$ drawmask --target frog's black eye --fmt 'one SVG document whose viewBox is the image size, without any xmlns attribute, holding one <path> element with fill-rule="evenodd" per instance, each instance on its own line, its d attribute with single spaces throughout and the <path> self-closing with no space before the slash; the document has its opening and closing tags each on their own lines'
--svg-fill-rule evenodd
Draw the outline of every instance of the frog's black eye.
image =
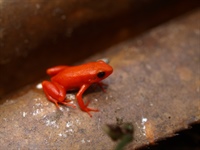
<svg viewBox="0 0 200 150">
<path fill-rule="evenodd" d="M 105 72 L 100 72 L 97 74 L 98 78 L 103 78 L 105 76 Z"/>
</svg>

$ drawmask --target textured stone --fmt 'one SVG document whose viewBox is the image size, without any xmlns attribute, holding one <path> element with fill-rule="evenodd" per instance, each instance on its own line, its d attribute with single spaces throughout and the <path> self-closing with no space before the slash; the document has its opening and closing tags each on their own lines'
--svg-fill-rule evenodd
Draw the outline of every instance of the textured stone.
<svg viewBox="0 0 200 150">
<path fill-rule="evenodd" d="M 127 146 L 129 149 L 139 147 L 173 135 L 177 131 L 188 128 L 190 124 L 195 123 L 200 121 L 200 83 L 199 79 L 200 73 L 200 60 L 199 41 L 200 37 L 198 21 L 200 14 L 200 10 L 181 18 L 169 22 L 164 25 L 158 27 L 139 37 L 117 45 L 109 49 L 105 52 L 94 56 L 85 61 L 95 60 L 106 57 L 110 58 L 110 64 L 114 69 L 113 74 L 105 80 L 108 85 L 106 94 L 99 89 L 90 89 L 84 96 L 84 100 L 92 100 L 90 107 L 99 108 L 100 112 L 92 114 L 94 118 L 90 118 L 87 113 L 82 112 L 79 108 L 73 109 L 62 106 L 61 110 L 57 110 L 54 104 L 47 100 L 42 90 L 37 88 L 37 84 L 31 85 L 15 93 L 8 97 L 3 97 L 0 109 L 0 144 L 2 149 L 16 149 L 18 148 L 31 149 L 111 149 L 115 143 L 103 132 L 102 127 L 106 124 L 115 124 L 119 118 L 126 122 L 131 122 L 134 127 L 134 142 Z M 73 96 L 74 92 L 69 95 L 76 104 L 77 103 Z"/>
</svg>

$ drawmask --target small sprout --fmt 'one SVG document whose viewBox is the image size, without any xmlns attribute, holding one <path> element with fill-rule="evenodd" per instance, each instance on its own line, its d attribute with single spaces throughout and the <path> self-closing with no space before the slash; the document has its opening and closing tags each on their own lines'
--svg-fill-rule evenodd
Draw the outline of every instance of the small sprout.
<svg viewBox="0 0 200 150">
<path fill-rule="evenodd" d="M 120 118 L 116 117 L 117 125 L 122 125 L 123 123 L 123 118 Z"/>
<path fill-rule="evenodd" d="M 120 122 L 123 124 L 119 125 L 118 123 L 115 125 L 108 125 L 104 126 L 103 130 L 108 134 L 113 141 L 115 141 L 119 140 L 119 141 L 115 149 L 116 150 L 121 150 L 129 143 L 133 141 L 133 137 L 134 129 L 132 123 L 124 123 Z"/>
</svg>

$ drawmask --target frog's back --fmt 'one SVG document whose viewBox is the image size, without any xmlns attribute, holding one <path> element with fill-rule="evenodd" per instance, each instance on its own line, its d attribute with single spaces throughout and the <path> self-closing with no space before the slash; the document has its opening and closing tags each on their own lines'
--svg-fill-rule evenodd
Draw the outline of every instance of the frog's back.
<svg viewBox="0 0 200 150">
<path fill-rule="evenodd" d="M 98 61 L 96 62 L 92 62 L 77 66 L 68 67 L 62 71 L 60 72 L 51 79 L 53 82 L 56 82 L 68 89 L 80 88 L 81 86 L 85 84 L 89 85 L 93 83 L 97 83 L 111 74 L 112 72 L 113 71 L 111 66 L 102 61 Z M 99 73 L 103 73 L 103 77 L 98 77 L 97 74 Z"/>
<path fill-rule="evenodd" d="M 54 82 L 56 82 L 68 89 L 75 88 L 79 88 L 84 84 L 89 84 L 90 80 L 95 72 L 94 68 L 92 64 L 83 64 L 85 65 L 75 66 L 69 67 L 60 72 L 51 79 Z"/>
</svg>

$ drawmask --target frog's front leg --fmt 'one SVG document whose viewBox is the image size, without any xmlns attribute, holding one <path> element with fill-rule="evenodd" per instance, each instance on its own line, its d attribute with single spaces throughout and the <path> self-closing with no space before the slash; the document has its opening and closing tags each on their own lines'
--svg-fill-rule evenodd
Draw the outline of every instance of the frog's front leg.
<svg viewBox="0 0 200 150">
<path fill-rule="evenodd" d="M 62 86 L 55 82 L 43 81 L 42 84 L 44 92 L 46 96 L 50 101 L 54 102 L 57 108 L 59 108 L 59 107 L 58 103 L 65 104 L 63 105 L 69 106 L 75 108 L 76 106 L 70 103 L 68 103 L 69 101 L 70 100 L 66 101 L 65 102 L 66 91 L 63 86 Z"/>
<path fill-rule="evenodd" d="M 90 85 L 82 85 L 79 91 L 76 96 L 78 101 L 78 103 L 82 111 L 84 111 L 88 113 L 91 118 L 92 116 L 90 113 L 90 111 L 93 111 L 98 112 L 100 110 L 96 109 L 89 108 L 87 107 L 89 103 L 88 101 L 85 105 L 82 98 L 82 95 L 85 91 Z"/>
</svg>

